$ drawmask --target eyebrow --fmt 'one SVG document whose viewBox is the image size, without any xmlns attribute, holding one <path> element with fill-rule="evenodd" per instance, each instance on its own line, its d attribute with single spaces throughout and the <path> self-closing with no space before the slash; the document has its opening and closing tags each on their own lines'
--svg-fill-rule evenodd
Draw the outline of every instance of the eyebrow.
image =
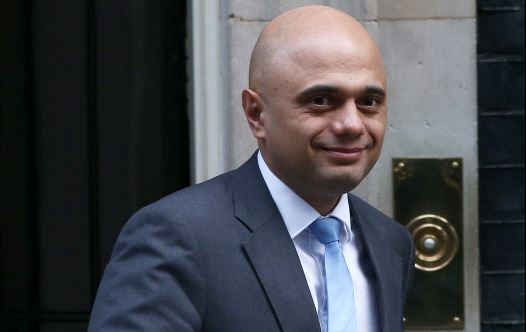
<svg viewBox="0 0 526 332">
<path fill-rule="evenodd" d="M 299 93 L 298 95 L 298 99 L 301 99 L 307 96 L 309 96 L 315 94 L 324 93 L 328 93 L 332 94 L 341 92 L 341 88 L 338 87 L 333 85 L 319 84 L 317 84 L 307 88 Z"/>
<path fill-rule="evenodd" d="M 317 84 L 307 88 L 299 93 L 298 98 L 299 100 L 307 96 L 320 93 L 327 93 L 334 94 L 342 92 L 341 88 L 337 86 L 324 84 Z M 383 97 L 386 95 L 385 90 L 381 87 L 377 85 L 367 85 L 364 90 L 365 94 L 377 95 Z"/>
<path fill-rule="evenodd" d="M 370 94 L 377 95 L 383 97 L 385 97 L 386 94 L 384 89 L 382 87 L 375 85 L 367 85 L 365 89 L 366 94 Z"/>
</svg>

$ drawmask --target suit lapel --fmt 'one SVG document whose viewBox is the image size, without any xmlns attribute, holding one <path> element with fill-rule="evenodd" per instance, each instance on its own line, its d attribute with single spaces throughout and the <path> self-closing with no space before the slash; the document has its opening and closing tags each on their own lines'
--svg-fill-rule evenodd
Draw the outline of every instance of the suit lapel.
<svg viewBox="0 0 526 332">
<path fill-rule="evenodd" d="M 236 217 L 250 229 L 253 233 L 243 244 L 246 253 L 266 293 L 283 331 L 320 331 L 319 323 L 313 302 L 299 258 L 285 225 L 261 175 L 257 164 L 256 153 L 250 160 L 233 174 L 233 191 Z"/>
<path fill-rule="evenodd" d="M 376 277 L 376 290 L 379 308 L 379 315 L 382 331 L 393 331 L 400 322 L 392 321 L 399 318 L 398 312 L 403 304 L 403 300 L 400 295 L 400 290 L 403 286 L 400 277 L 403 273 L 402 260 L 400 256 L 394 252 L 386 242 L 385 225 L 380 220 L 376 220 L 362 211 L 358 206 L 353 196 L 349 194 L 349 204 L 351 208 L 353 221 L 358 227 L 363 239 L 365 249 L 372 264 Z"/>
<path fill-rule="evenodd" d="M 247 254 L 272 305 L 283 331 L 319 331 L 319 324 L 311 295 L 300 263 L 297 254 L 288 234 L 279 220 L 269 220 L 250 237 L 244 244 Z"/>
</svg>

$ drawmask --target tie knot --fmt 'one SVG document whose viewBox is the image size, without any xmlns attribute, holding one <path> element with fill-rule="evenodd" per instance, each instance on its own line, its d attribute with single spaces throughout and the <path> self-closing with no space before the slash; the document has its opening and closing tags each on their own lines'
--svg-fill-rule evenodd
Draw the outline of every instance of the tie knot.
<svg viewBox="0 0 526 332">
<path fill-rule="evenodd" d="M 323 244 L 326 245 L 331 242 L 338 241 L 339 239 L 338 234 L 339 236 L 340 221 L 332 216 L 328 218 L 320 218 L 314 221 L 309 227 L 312 233 L 316 238 L 319 241 Z"/>
</svg>

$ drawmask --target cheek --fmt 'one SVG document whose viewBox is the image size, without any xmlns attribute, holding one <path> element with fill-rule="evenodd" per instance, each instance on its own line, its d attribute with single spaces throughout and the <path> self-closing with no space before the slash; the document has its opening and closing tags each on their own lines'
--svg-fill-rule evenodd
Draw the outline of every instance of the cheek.
<svg viewBox="0 0 526 332">
<path fill-rule="evenodd" d="M 298 121 L 298 130 L 297 128 L 298 133 L 309 140 L 315 140 L 319 137 L 323 136 L 327 134 L 330 135 L 331 129 L 331 123 L 330 119 L 321 116 L 317 117 L 308 117 L 302 121 Z"/>
<path fill-rule="evenodd" d="M 370 136 L 378 143 L 382 143 L 385 133 L 386 126 L 385 125 L 385 119 L 368 119 L 368 121 L 365 121 L 365 127 Z"/>
</svg>

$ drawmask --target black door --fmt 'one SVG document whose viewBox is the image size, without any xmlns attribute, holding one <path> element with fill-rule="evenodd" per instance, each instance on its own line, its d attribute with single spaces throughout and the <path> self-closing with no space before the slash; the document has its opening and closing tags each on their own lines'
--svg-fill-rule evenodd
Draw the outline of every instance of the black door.
<svg viewBox="0 0 526 332">
<path fill-rule="evenodd" d="M 481 311 L 482 331 L 524 331 L 524 203 L 524 73 L 524 0 L 478 0 L 478 47 L 479 175 L 481 286 Z"/>
<path fill-rule="evenodd" d="M 82 1 L 25 1 L 10 0 L 0 2 L 0 170 L 0 285 L 1 313 L 0 330 L 15 331 L 39 330 L 66 331 L 85 331 L 92 302 L 103 270 L 122 225 L 134 211 L 166 194 L 189 184 L 188 124 L 186 90 L 186 14 L 185 1 L 154 0 Z"/>
</svg>

